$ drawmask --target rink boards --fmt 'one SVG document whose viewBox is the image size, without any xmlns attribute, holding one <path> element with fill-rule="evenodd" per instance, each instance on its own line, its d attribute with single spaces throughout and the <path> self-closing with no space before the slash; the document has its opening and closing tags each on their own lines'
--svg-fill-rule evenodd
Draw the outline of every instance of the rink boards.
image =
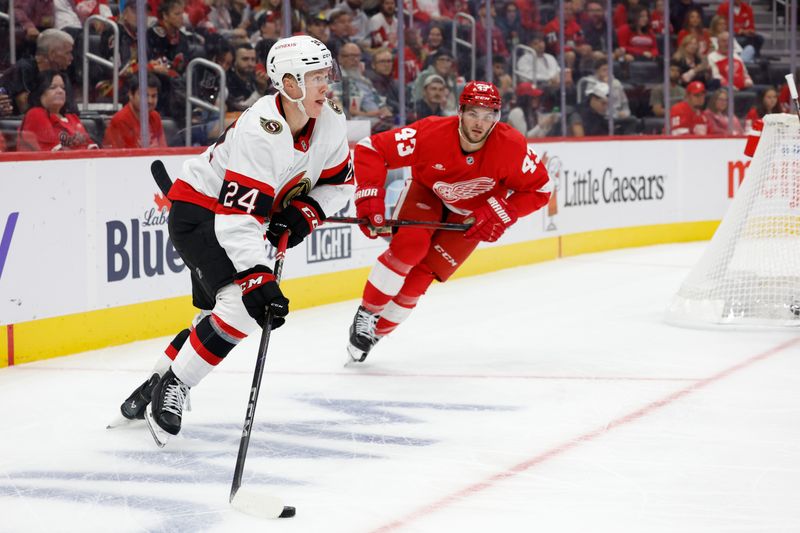
<svg viewBox="0 0 800 533">
<path fill-rule="evenodd" d="M 199 151 L 176 149 L 158 152 L 106 151 L 48 155 L 36 160 L 29 154 L 0 154 L 0 367 L 164 335 L 182 328 L 193 315 L 187 270 L 169 241 L 166 223 L 167 207 L 149 173 L 150 162 L 158 156 L 173 176 L 180 176 L 181 162 Z M 664 139 L 654 137 L 618 140 L 536 142 L 533 147 L 546 162 L 556 190 L 552 204 L 516 223 L 497 244 L 483 243 L 457 274 L 464 276 L 577 254 L 630 246 L 709 239 L 746 171 L 747 159 L 742 154 L 744 138 Z M 370 266 L 387 243 L 368 239 L 354 226 L 327 223 L 287 255 L 283 285 L 295 309 L 359 297 Z M 340 214 L 355 215 L 351 203 Z"/>
</svg>

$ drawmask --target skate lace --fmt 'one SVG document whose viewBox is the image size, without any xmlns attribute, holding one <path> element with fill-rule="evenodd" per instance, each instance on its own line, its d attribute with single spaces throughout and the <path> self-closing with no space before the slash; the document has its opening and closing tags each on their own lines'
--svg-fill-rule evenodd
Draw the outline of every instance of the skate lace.
<svg viewBox="0 0 800 533">
<path fill-rule="evenodd" d="M 183 407 L 189 390 L 187 386 L 178 381 L 167 384 L 163 402 L 163 410 L 170 412 L 178 416 L 182 416 Z"/>
<path fill-rule="evenodd" d="M 356 317 L 355 324 L 355 330 L 357 335 L 367 337 L 372 340 L 376 340 L 375 333 L 375 329 L 379 316 L 368 312 L 364 310 L 359 310 Z"/>
</svg>

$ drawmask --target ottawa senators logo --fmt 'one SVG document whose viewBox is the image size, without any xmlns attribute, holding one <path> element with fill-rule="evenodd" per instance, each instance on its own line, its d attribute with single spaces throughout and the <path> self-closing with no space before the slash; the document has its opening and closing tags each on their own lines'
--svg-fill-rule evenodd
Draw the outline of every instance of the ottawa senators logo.
<svg viewBox="0 0 800 533">
<path fill-rule="evenodd" d="M 327 101 L 329 105 L 333 110 L 335 112 L 338 114 L 342 114 L 342 109 L 333 100 L 329 99 L 327 99 Z"/>
<path fill-rule="evenodd" d="M 279 121 L 271 119 L 260 117 L 260 124 L 263 129 L 268 133 L 278 135 L 282 130 L 282 125 Z"/>
<path fill-rule="evenodd" d="M 309 178 L 305 176 L 306 172 L 302 171 L 290 180 L 283 196 L 280 202 L 281 208 L 285 209 L 293 199 L 299 196 L 304 195 L 309 193 L 311 189 L 311 182 Z"/>
</svg>

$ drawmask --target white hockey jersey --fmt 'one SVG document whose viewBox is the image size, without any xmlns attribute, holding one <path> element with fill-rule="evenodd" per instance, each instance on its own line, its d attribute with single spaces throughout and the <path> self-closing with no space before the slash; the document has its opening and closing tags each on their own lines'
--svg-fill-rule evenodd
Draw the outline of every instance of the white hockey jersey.
<svg viewBox="0 0 800 533">
<path fill-rule="evenodd" d="M 278 95 L 268 95 L 261 98 L 241 115 L 203 154 L 184 163 L 181 177 L 176 180 L 168 196 L 172 201 L 184 201 L 199 205 L 215 212 L 215 231 L 217 238 L 239 273 L 260 264 L 267 265 L 268 259 L 264 244 L 265 222 L 271 214 L 280 211 L 297 195 L 308 194 L 319 204 L 326 215 L 340 210 L 354 194 L 354 183 L 344 113 L 334 102 L 329 101 L 317 119 L 311 119 L 295 140 L 280 109 L 281 103 Z"/>
</svg>

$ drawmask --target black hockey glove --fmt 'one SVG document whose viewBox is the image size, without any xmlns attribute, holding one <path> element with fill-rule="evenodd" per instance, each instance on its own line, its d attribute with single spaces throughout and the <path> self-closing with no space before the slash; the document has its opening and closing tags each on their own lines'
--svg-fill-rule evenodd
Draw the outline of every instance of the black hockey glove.
<svg viewBox="0 0 800 533">
<path fill-rule="evenodd" d="M 235 275 L 234 282 L 239 285 L 242 290 L 242 301 L 248 312 L 258 323 L 263 329 L 266 312 L 268 305 L 273 314 L 272 329 L 276 329 L 285 323 L 285 318 L 289 311 L 289 301 L 282 293 L 271 270 L 267 267 L 262 265 L 258 265 Z"/>
<path fill-rule="evenodd" d="M 307 195 L 301 195 L 294 198 L 287 207 L 272 217 L 267 232 L 267 238 L 272 245 L 277 247 L 280 236 L 287 230 L 291 232 L 288 242 L 288 248 L 294 247 L 299 244 L 316 228 L 326 219 L 325 215 L 321 207 L 316 200 Z"/>
</svg>

